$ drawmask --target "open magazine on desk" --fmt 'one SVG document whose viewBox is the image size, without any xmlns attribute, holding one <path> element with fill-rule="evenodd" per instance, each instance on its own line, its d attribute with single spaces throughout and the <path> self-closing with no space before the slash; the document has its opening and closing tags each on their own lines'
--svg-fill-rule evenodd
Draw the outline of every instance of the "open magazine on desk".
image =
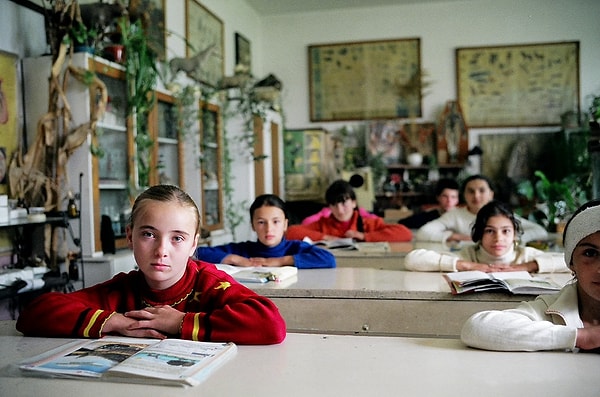
<svg viewBox="0 0 600 397">
<path fill-rule="evenodd" d="M 330 240 L 324 240 L 314 241 L 307 237 L 302 240 L 313 245 L 322 246 L 325 248 L 332 250 L 356 250 L 360 252 L 365 252 L 382 253 L 391 252 L 391 248 L 389 242 L 358 242 L 351 238 L 341 238 Z"/>
<path fill-rule="evenodd" d="M 238 347 L 232 343 L 203 342 L 177 339 L 150 339 L 110 336 L 99 339 L 77 340 L 19 363 L 19 368 L 27 375 L 64 378 L 93 379 L 134 383 L 158 384 L 176 386 L 194 386 L 199 384 L 215 370 L 235 355 Z"/>
</svg>

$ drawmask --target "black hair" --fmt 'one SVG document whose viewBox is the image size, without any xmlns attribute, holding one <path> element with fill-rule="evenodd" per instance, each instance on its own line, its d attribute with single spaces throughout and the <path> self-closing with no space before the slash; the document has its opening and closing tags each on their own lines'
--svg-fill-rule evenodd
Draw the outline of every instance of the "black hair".
<svg viewBox="0 0 600 397">
<path fill-rule="evenodd" d="M 521 223 L 515 216 L 511 208 L 506 204 L 498 200 L 492 200 L 481 208 L 478 212 L 473 226 L 471 232 L 472 241 L 476 243 L 481 241 L 489 218 L 500 215 L 508 218 L 512 222 L 516 236 L 519 236 L 523 234 Z"/>
<path fill-rule="evenodd" d="M 460 193 L 463 195 L 465 190 L 468 183 L 475 180 L 482 180 L 486 182 L 491 190 L 495 191 L 494 185 L 492 181 L 487 177 L 483 175 L 479 174 L 475 174 L 468 177 L 462 182 L 461 189 Z"/>
<path fill-rule="evenodd" d="M 456 180 L 448 178 L 443 178 L 438 180 L 436 184 L 434 193 L 436 197 L 440 196 L 446 188 L 447 189 L 456 190 L 457 192 L 460 191 L 460 187 L 458 182 Z"/>
<path fill-rule="evenodd" d="M 326 203 L 330 205 L 335 205 L 335 204 L 344 202 L 348 199 L 356 200 L 356 195 L 354 190 L 350 183 L 344 180 L 339 179 L 335 181 L 330 185 L 326 191 L 325 196 Z"/>
<path fill-rule="evenodd" d="M 276 195 L 272 194 L 264 194 L 257 197 L 252 204 L 249 210 L 251 222 L 253 219 L 254 213 L 257 209 L 265 206 L 276 207 L 282 210 L 284 214 L 285 219 L 288 219 L 288 213 L 285 202 L 281 198 Z"/>
<path fill-rule="evenodd" d="M 354 190 L 350 182 L 341 179 L 335 181 L 330 185 L 326 191 L 325 198 L 328 205 L 335 205 L 338 203 L 342 203 L 349 199 L 356 201 L 356 195 Z M 357 231 L 364 232 L 364 223 L 357 206 L 354 210 L 358 213 L 357 224 Z"/>
</svg>

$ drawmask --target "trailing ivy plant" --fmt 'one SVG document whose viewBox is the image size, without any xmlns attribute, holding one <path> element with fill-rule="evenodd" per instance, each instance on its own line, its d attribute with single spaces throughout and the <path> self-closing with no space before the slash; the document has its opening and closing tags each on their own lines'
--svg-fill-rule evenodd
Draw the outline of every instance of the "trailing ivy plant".
<svg viewBox="0 0 600 397">
<path fill-rule="evenodd" d="M 157 65 L 157 55 L 148 47 L 147 37 L 139 20 L 131 23 L 125 18 L 121 18 L 119 24 L 122 34 L 122 41 L 125 51 L 125 58 L 126 80 L 128 89 L 127 98 L 127 115 L 134 115 L 134 124 L 136 151 L 137 175 L 137 186 L 143 188 L 149 185 L 150 167 L 150 150 L 154 144 L 149 132 L 148 119 L 149 114 L 156 102 L 154 91 L 158 76 Z"/>
</svg>

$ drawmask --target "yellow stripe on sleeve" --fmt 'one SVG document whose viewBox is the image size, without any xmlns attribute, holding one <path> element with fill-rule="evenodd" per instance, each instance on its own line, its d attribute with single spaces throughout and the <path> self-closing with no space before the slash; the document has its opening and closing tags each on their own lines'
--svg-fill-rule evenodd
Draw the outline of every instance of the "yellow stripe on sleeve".
<svg viewBox="0 0 600 397">
<path fill-rule="evenodd" d="M 90 337 L 89 333 L 91 328 L 93 327 L 98 317 L 103 311 L 104 310 L 96 310 L 96 311 L 92 316 L 86 328 L 84 329 L 83 334 L 84 337 Z"/>
</svg>

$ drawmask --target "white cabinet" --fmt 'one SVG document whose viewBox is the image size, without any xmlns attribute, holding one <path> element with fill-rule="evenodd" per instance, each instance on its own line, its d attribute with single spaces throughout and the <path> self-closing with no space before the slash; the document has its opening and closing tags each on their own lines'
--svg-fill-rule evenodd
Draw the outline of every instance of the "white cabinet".
<svg viewBox="0 0 600 397">
<path fill-rule="evenodd" d="M 124 235 L 124 217 L 119 215 L 123 209 L 129 206 L 131 193 L 130 174 L 135 167 L 134 144 L 129 122 L 126 116 L 126 93 L 125 74 L 122 66 L 84 53 L 76 53 L 72 59 L 72 65 L 95 73 L 106 84 L 109 100 L 106 115 L 97 123 L 96 138 L 88 134 L 87 141 L 75 150 L 69 158 L 66 168 L 66 188 L 77 193 L 81 187 L 80 213 L 82 234 L 78 230 L 79 224 L 73 223 L 76 235 L 81 235 L 81 249 L 84 257 L 98 256 L 102 254 L 101 233 L 102 214 L 110 217 L 109 224 L 115 235 L 115 244 L 117 248 L 127 247 Z M 31 143 L 35 138 L 37 122 L 48 109 L 48 86 L 51 64 L 50 55 L 37 58 L 28 58 L 23 60 L 25 111 L 25 120 L 27 128 L 27 141 Z M 89 121 L 92 110 L 97 100 L 84 83 L 70 77 L 63 85 L 66 89 L 66 95 L 72 115 L 72 126 L 77 126 Z M 99 148 L 105 155 L 99 156 L 92 154 L 92 148 Z"/>
</svg>

